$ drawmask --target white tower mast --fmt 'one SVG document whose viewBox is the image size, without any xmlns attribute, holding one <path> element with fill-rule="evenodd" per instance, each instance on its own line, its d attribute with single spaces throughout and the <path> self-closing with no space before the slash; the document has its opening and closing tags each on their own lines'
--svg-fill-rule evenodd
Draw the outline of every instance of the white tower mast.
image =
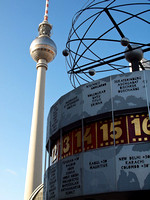
<svg viewBox="0 0 150 200">
<path fill-rule="evenodd" d="M 33 59 L 37 62 L 36 69 L 37 67 L 37 75 L 35 93 L 33 110 L 30 140 L 28 159 L 25 187 L 24 200 L 29 200 L 30 197 L 33 192 L 42 182 L 42 165 L 43 143 L 43 129 L 44 111 L 44 107 L 45 85 L 45 79 L 46 71 L 48 67 L 47 63 L 51 62 L 55 57 L 57 53 L 56 45 L 55 44 L 50 38 L 50 34 L 52 27 L 53 26 L 48 23 L 48 12 L 49 0 L 46 0 L 46 5 L 45 10 L 44 21 L 40 24 L 39 25 L 39 36 L 31 43 L 30 50 L 30 54 Z"/>
</svg>

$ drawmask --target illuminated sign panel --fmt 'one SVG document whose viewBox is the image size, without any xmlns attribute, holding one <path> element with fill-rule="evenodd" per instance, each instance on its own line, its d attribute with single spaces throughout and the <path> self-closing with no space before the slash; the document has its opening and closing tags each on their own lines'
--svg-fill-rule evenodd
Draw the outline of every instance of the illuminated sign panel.
<svg viewBox="0 0 150 200">
<path fill-rule="evenodd" d="M 140 115 L 130 115 L 130 117 L 128 119 L 129 135 L 129 139 L 130 143 L 135 142 L 141 142 L 150 141 L 150 123 L 148 115 L 144 114 Z"/>
<path fill-rule="evenodd" d="M 84 126 L 84 136 L 82 137 L 82 128 L 78 128 L 73 130 L 68 133 L 65 134 L 62 138 L 62 152 L 61 157 L 63 158 L 82 152 L 82 148 L 85 152 L 86 151 L 99 148 L 111 146 L 115 144 L 115 146 L 121 144 L 125 144 L 150 141 L 150 122 L 147 114 L 135 114 L 137 115 L 132 115 L 117 117 L 114 119 L 114 123 L 110 120 L 102 120 L 95 122 L 89 124 Z M 52 154 L 52 162 L 56 162 L 55 161 L 60 159 L 60 140 L 59 138 L 53 148 L 52 152 L 56 152 Z M 83 148 L 82 145 L 82 138 L 85 138 L 84 139 Z"/>
<path fill-rule="evenodd" d="M 128 143 L 127 136 L 127 131 L 126 120 L 127 120 L 126 117 L 120 117 L 115 119 L 113 123 L 112 120 L 108 120 L 100 121 L 100 123 L 98 123 L 98 147 L 110 146 L 115 144 L 115 145 L 119 144 L 123 144 Z"/>
</svg>

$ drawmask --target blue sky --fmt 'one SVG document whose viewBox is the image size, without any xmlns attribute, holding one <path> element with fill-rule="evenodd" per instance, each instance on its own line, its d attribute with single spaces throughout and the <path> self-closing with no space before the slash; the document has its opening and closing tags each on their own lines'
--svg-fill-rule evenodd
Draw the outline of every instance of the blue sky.
<svg viewBox="0 0 150 200">
<path fill-rule="evenodd" d="M 27 0 L 23 2 L 18 0 L 9 0 L 5 1 L 0 1 L 0 25 L 1 29 L 0 34 L 0 45 L 1 43 L 0 52 L 1 56 L 0 61 L 0 136 L 0 200 L 23 200 L 26 171 L 31 122 L 36 78 L 36 64 L 30 56 L 29 51 L 30 44 L 38 34 L 38 26 L 43 20 L 45 5 L 45 0 Z M 58 54 L 54 61 L 48 65 L 49 67 L 46 74 L 45 106 L 44 125 L 44 143 L 46 138 L 46 120 L 50 107 L 64 94 L 73 89 L 71 85 L 66 72 L 65 61 L 64 57 L 62 55 L 62 51 L 65 47 L 73 16 L 88 0 L 50 0 L 49 13 L 49 21 L 53 26 L 53 32 L 52 39 L 56 42 Z"/>
<path fill-rule="evenodd" d="M 0 25 L 1 29 L 0 34 L 0 42 L 1 46 L 0 51 L 1 56 L 0 71 L 0 128 L 0 197 L 1 200 L 23 200 L 27 160 L 32 114 L 36 76 L 36 64 L 30 56 L 29 51 L 30 44 L 38 34 L 38 26 L 43 20 L 45 8 L 45 0 L 27 0 L 23 2 L 18 0 L 0 1 Z M 81 0 L 50 0 L 49 11 L 49 21 L 53 26 L 53 34 L 52 38 L 55 42 L 57 46 L 57 56 L 53 62 L 49 64 L 46 76 L 45 106 L 44 133 L 44 141 L 45 143 L 46 124 L 46 120 L 50 107 L 60 96 L 73 89 L 69 81 L 67 73 L 66 74 L 65 60 L 62 55 L 62 51 L 64 48 L 71 25 L 71 19 L 73 14 L 82 7 Z"/>
</svg>

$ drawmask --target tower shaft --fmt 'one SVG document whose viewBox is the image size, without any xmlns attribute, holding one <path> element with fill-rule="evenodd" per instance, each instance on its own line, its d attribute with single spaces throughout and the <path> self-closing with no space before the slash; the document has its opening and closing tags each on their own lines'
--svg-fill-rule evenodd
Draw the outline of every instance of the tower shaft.
<svg viewBox="0 0 150 200">
<path fill-rule="evenodd" d="M 46 61 L 44 59 L 40 59 L 38 63 L 37 64 L 37 74 L 36 85 L 34 101 L 31 130 L 30 141 L 28 159 L 27 169 L 26 178 L 25 189 L 24 200 L 29 200 L 30 197 L 32 193 L 42 182 L 42 164 L 43 144 L 43 131 L 44 111 L 44 106 L 45 86 L 45 80 L 47 65 Z"/>
</svg>

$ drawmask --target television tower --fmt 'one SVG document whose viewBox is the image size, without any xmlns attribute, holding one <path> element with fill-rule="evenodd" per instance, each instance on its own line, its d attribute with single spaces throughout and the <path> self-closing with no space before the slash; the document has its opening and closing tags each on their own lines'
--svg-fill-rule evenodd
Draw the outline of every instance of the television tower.
<svg viewBox="0 0 150 200">
<path fill-rule="evenodd" d="M 30 140 L 27 168 L 26 177 L 25 187 L 24 200 L 29 200 L 30 197 L 33 192 L 42 182 L 42 165 L 43 143 L 43 131 L 44 111 L 44 107 L 45 85 L 45 79 L 46 71 L 48 67 L 48 63 L 52 61 L 55 57 L 57 53 L 57 49 L 55 43 L 50 38 L 51 33 L 52 25 L 48 23 L 48 14 L 49 0 L 46 0 L 46 4 L 45 11 L 44 20 L 41 24 L 40 22 L 38 30 L 39 32 L 39 36 L 31 43 L 30 50 L 30 54 L 34 61 L 37 62 L 36 69 L 37 67 L 37 75 L 35 93 L 33 110 Z"/>
</svg>

